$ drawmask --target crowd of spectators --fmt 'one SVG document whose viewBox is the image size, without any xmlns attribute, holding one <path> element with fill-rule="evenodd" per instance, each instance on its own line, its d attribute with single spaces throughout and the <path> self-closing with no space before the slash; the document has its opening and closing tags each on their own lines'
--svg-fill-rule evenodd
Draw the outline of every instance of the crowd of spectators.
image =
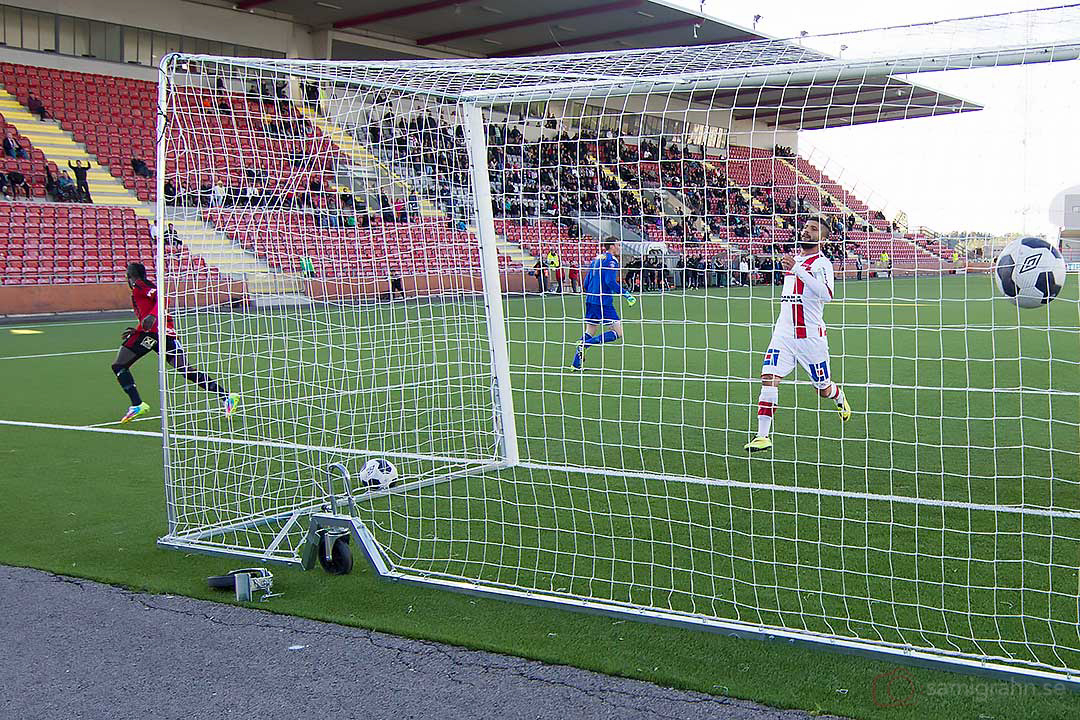
<svg viewBox="0 0 1080 720">
<path fill-rule="evenodd" d="M 625 283 L 632 291 L 653 291 L 673 289 L 676 285 L 674 276 L 670 269 L 664 261 L 662 254 L 657 252 L 651 252 L 643 256 L 639 255 L 630 259 L 626 264 Z"/>
<path fill-rule="evenodd" d="M 635 138 L 636 145 L 612 131 L 598 132 L 583 128 L 575 135 L 549 132 L 553 125 L 548 121 L 540 137 L 528 141 L 520 125 L 510 122 L 488 124 L 488 164 L 494 216 L 532 221 L 548 217 L 568 230 L 577 229 L 576 218 L 596 216 L 613 219 L 651 238 L 646 226 L 654 226 L 666 239 L 692 243 L 727 237 L 764 240 L 777 235 L 787 237 L 795 230 L 796 217 L 815 211 L 804 196 L 789 192 L 779 195 L 770 181 L 759 181 L 752 187 L 730 186 L 721 161 L 708 161 L 688 146 L 671 141 L 665 136 Z M 382 150 L 384 160 L 392 162 L 436 188 L 436 197 L 455 218 L 455 197 L 468 189 L 468 155 L 462 126 L 451 117 L 435 116 L 430 110 L 405 116 L 387 111 L 356 127 L 356 138 Z M 834 234 L 842 237 L 844 229 L 869 228 L 869 222 L 852 214 L 848 220 L 833 214 Z M 777 145 L 775 152 L 778 157 L 795 157 L 790 148 Z M 679 202 L 663 204 L 662 197 L 665 193 Z"/>
</svg>

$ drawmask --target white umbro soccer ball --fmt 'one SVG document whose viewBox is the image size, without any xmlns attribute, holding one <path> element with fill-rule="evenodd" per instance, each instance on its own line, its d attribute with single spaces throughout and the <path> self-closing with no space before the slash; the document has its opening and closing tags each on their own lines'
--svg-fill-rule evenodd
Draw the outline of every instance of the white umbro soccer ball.
<svg viewBox="0 0 1080 720">
<path fill-rule="evenodd" d="M 373 489 L 388 489 L 397 481 L 399 476 L 396 468 L 390 461 L 383 458 L 368 460 L 359 473 L 359 480 L 366 486 Z"/>
<path fill-rule="evenodd" d="M 1059 294 L 1066 280 L 1066 266 L 1060 251 L 1051 243 L 1041 238 L 1025 237 L 1009 243 L 998 255 L 994 269 L 996 282 L 999 290 L 1005 298 L 1023 308 L 1035 308 L 1049 303 Z"/>
</svg>

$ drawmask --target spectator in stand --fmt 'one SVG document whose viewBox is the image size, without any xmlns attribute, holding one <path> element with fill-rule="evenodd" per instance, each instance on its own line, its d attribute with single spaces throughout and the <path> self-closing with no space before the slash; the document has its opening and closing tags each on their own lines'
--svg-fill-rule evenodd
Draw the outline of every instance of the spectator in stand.
<svg viewBox="0 0 1080 720">
<path fill-rule="evenodd" d="M 728 287 L 729 281 L 726 262 L 719 254 L 713 257 L 712 265 L 714 272 L 714 285 L 717 287 Z"/>
<path fill-rule="evenodd" d="M 166 247 L 181 247 L 182 243 L 176 230 L 173 223 L 170 222 L 164 233 L 164 243 Z"/>
<path fill-rule="evenodd" d="M 89 203 L 93 202 L 87 180 L 87 174 L 92 165 L 88 162 L 78 161 L 73 162 L 69 160 L 68 165 L 75 174 L 76 192 L 79 196 L 81 201 Z"/>
<path fill-rule="evenodd" d="M 400 275 L 397 271 L 391 270 L 389 283 L 390 289 L 390 297 L 392 301 L 398 293 L 400 294 L 402 299 L 406 299 L 406 294 L 403 286 L 403 282 Z"/>
<path fill-rule="evenodd" d="M 706 264 L 703 257 L 699 255 L 692 258 L 693 266 L 693 276 L 692 280 L 693 286 L 697 289 L 704 289 L 706 284 Z"/>
<path fill-rule="evenodd" d="M 0 173 L 0 195 L 4 200 L 13 201 L 14 197 L 7 178 L 5 174 Z"/>
<path fill-rule="evenodd" d="M 556 288 L 555 292 L 559 294 L 563 293 L 563 275 L 561 267 L 561 261 L 557 252 L 552 248 L 547 254 L 547 260 Z"/>
<path fill-rule="evenodd" d="M 52 174 L 51 169 L 47 163 L 45 168 L 46 176 L 45 188 L 47 197 L 51 197 L 54 201 L 60 201 L 59 192 L 59 187 L 56 178 Z M 6 179 L 5 177 L 3 183 L 0 184 L 6 183 Z"/>
<path fill-rule="evenodd" d="M 380 212 L 384 223 L 395 223 L 394 205 L 386 194 L 384 193 L 380 195 Z"/>
<path fill-rule="evenodd" d="M 150 238 L 152 242 L 156 242 L 158 235 L 158 226 L 155 220 L 150 220 L 148 227 L 149 238 Z"/>
<path fill-rule="evenodd" d="M 48 113 L 41 100 L 32 93 L 29 93 L 26 105 L 30 112 L 37 115 L 41 121 L 51 118 L 51 115 Z"/>
<path fill-rule="evenodd" d="M 642 275 L 643 261 L 641 256 L 636 256 L 627 263 L 625 267 L 625 286 L 633 290 L 642 290 Z"/>
<path fill-rule="evenodd" d="M 7 179 L 11 189 L 12 194 L 17 197 L 20 188 L 25 194 L 25 198 L 30 201 L 31 195 L 31 189 L 25 176 L 20 171 L 11 171 L 7 173 Z"/>
<path fill-rule="evenodd" d="M 47 163 L 45 170 L 46 170 L 46 180 L 45 187 L 47 195 L 51 196 L 55 202 L 71 202 L 75 200 L 74 184 L 65 170 L 59 177 L 53 175 L 51 169 Z"/>
<path fill-rule="evenodd" d="M 739 284 L 743 286 L 746 286 L 750 284 L 750 273 L 751 265 L 749 257 L 744 255 L 740 257 L 738 268 L 739 272 L 738 274 Z"/>
<path fill-rule="evenodd" d="M 396 223 L 409 223 L 409 216 L 404 199 L 399 197 L 393 202 L 393 212 Z"/>
<path fill-rule="evenodd" d="M 131 158 L 131 165 L 135 175 L 145 178 L 151 178 L 152 174 L 144 160 L 136 158 Z"/>
<path fill-rule="evenodd" d="M 574 293 L 581 293 L 580 271 L 576 265 L 571 265 L 568 269 L 568 278 L 571 290 Z"/>
<path fill-rule="evenodd" d="M 547 292 L 547 282 L 546 263 L 543 258 L 538 258 L 533 267 L 533 273 L 537 280 L 538 284 L 538 292 L 545 295 Z"/>
<path fill-rule="evenodd" d="M 320 90 L 318 84 L 313 82 L 303 84 L 304 94 L 304 105 L 318 113 L 320 101 Z"/>
<path fill-rule="evenodd" d="M 57 180 L 57 186 L 60 193 L 60 198 L 62 202 L 78 202 L 78 194 L 75 182 L 71 177 L 68 171 L 65 169 Z"/>
<path fill-rule="evenodd" d="M 3 150 L 6 155 L 12 159 L 27 158 L 26 150 L 20 146 L 17 139 L 9 127 L 3 141 Z"/>
<path fill-rule="evenodd" d="M 288 100 L 288 80 L 277 80 L 275 83 L 275 95 L 278 100 Z"/>
<path fill-rule="evenodd" d="M 211 196 L 211 207 L 223 207 L 227 196 L 227 192 L 222 182 L 219 180 L 214 183 Z"/>
<path fill-rule="evenodd" d="M 171 206 L 176 204 L 178 195 L 176 184 L 174 182 L 171 178 L 166 178 L 164 185 L 164 198 L 165 204 Z"/>
</svg>

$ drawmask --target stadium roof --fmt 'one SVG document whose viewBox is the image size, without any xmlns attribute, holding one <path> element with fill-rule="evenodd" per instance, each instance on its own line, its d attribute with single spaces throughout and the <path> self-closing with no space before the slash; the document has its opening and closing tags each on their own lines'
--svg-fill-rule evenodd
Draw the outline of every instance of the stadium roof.
<svg viewBox="0 0 1080 720">
<path fill-rule="evenodd" d="M 473 60 L 415 60 L 393 67 L 396 63 L 360 63 L 385 78 L 416 70 L 429 74 L 445 70 L 443 90 L 454 95 L 510 90 L 519 99 L 527 87 L 562 85 L 561 91 L 542 90 L 535 97 L 575 97 L 575 83 L 594 97 L 597 85 L 613 87 L 651 77 L 661 83 L 702 72 L 692 91 L 672 86 L 671 92 L 698 109 L 732 108 L 735 121 L 752 119 L 771 127 L 790 130 L 827 128 L 973 111 L 982 106 L 897 78 L 902 74 L 1075 58 L 1074 46 L 1057 44 L 1075 35 L 1070 15 L 1017 13 L 843 35 L 852 48 L 843 61 L 793 41 L 770 39 L 747 29 L 671 5 L 668 0 L 547 0 L 542 4 L 511 0 L 366 0 L 362 4 L 338 0 L 239 0 L 237 10 L 264 9 L 291 16 L 299 24 L 357 34 L 358 43 L 333 43 L 362 49 L 359 35 L 387 38 L 408 46 L 436 49 Z M 379 54 L 344 58 L 335 51 L 334 60 L 368 60 L 406 58 L 408 54 L 375 50 Z M 1024 29 L 1023 44 L 1010 49 L 1006 40 L 1017 36 L 1017 22 Z M 466 77 L 486 80 L 467 88 L 457 81 Z M 916 38 L 919 51 L 899 51 Z M 415 75 L 400 85 L 415 87 Z M 1032 17 L 1042 24 L 1033 30 Z M 1051 39 L 1040 44 L 1035 36 Z"/>
<path fill-rule="evenodd" d="M 391 38 L 421 48 L 430 48 L 471 57 L 500 57 L 722 43 L 762 39 L 762 35 L 730 23 L 721 22 L 658 0 L 546 0 L 537 3 L 520 0 L 367 0 L 363 2 L 296 0 L 239 0 L 236 9 L 269 10 L 291 16 L 297 22 L 319 28 Z"/>
</svg>

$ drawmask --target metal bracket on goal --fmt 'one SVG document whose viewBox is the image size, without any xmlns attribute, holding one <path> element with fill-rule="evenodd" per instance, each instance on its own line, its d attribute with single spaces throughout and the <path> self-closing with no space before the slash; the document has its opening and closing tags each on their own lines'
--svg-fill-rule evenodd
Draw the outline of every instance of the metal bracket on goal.
<svg viewBox="0 0 1080 720">
<path fill-rule="evenodd" d="M 326 512 L 311 515 L 307 533 L 301 554 L 301 566 L 306 570 L 311 570 L 319 559 L 318 554 L 322 550 L 326 562 L 332 561 L 332 548 L 337 537 L 352 536 L 380 576 L 388 574 L 390 570 L 385 557 L 371 533 L 358 517 L 350 473 L 342 463 L 334 463 L 328 468 L 326 489 L 327 495 Z M 335 476 L 339 476 L 344 490 L 344 495 L 337 495 L 334 485 Z M 348 509 L 348 514 L 339 513 L 339 508 L 342 501 Z"/>
<path fill-rule="evenodd" d="M 323 537 L 328 533 L 334 536 L 350 535 L 355 541 L 379 576 L 394 578 L 397 574 L 392 571 L 384 553 L 374 537 L 360 519 L 347 515 L 318 513 L 311 516 L 308 532 L 304 542 L 300 565 L 306 570 L 312 569 L 318 560 L 318 552 L 332 544 L 323 542 Z"/>
</svg>

